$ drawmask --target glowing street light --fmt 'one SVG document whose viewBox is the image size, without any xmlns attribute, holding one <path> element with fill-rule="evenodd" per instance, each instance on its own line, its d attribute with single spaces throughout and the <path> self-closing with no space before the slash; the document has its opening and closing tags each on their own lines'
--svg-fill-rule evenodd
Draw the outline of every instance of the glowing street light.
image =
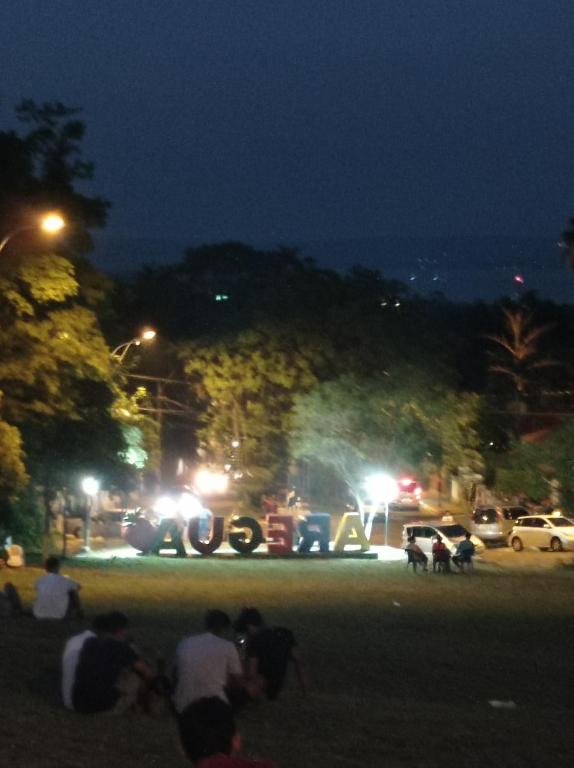
<svg viewBox="0 0 574 768">
<path fill-rule="evenodd" d="M 228 475 L 222 472 L 214 471 L 206 468 L 202 468 L 196 474 L 194 480 L 194 485 L 198 492 L 204 495 L 223 494 L 227 491 L 229 480 Z"/>
<path fill-rule="evenodd" d="M 84 527 L 84 543 L 83 552 L 90 552 L 90 535 L 91 513 L 95 500 L 100 488 L 100 484 L 98 480 L 92 476 L 88 476 L 83 479 L 81 485 L 83 491 L 86 496 L 86 501 Z"/>
<path fill-rule="evenodd" d="M 385 512 L 385 546 L 387 546 L 388 536 L 388 515 L 389 503 L 397 497 L 399 490 L 396 480 L 386 473 L 376 473 L 367 477 L 364 484 L 365 490 L 373 505 L 367 528 L 367 535 L 369 539 L 372 526 L 372 520 L 378 506 L 383 504 Z"/>
<path fill-rule="evenodd" d="M 40 217 L 35 224 L 23 226 L 15 229 L 10 232 L 4 237 L 0 243 L 0 253 L 4 250 L 8 243 L 17 235 L 23 232 L 41 229 L 45 234 L 54 235 L 61 231 L 66 225 L 65 220 L 58 213 L 52 212 Z"/>
<path fill-rule="evenodd" d="M 112 352 L 112 356 L 118 358 L 118 362 L 122 363 L 129 349 L 133 346 L 140 346 L 144 342 L 151 341 L 156 338 L 157 332 L 151 328 L 146 328 L 141 332 L 139 336 L 132 339 L 117 346 Z"/>
</svg>

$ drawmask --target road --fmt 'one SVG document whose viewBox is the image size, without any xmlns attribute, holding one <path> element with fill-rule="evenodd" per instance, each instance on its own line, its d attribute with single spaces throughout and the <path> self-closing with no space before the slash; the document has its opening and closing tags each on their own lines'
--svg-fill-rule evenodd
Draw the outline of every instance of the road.
<svg viewBox="0 0 574 768">
<path fill-rule="evenodd" d="M 566 552 L 558 553 L 533 549 L 526 549 L 521 552 L 515 552 L 508 546 L 488 546 L 480 560 L 487 566 L 498 569 L 541 569 L 567 567 L 574 567 L 574 552 Z M 402 529 L 406 523 L 420 520 L 431 521 L 437 521 L 448 511 L 456 522 L 470 529 L 470 513 L 443 503 L 439 510 L 434 500 L 427 500 L 420 510 L 410 509 L 393 510 L 389 513 L 388 544 L 394 547 L 401 547 Z M 374 523 L 371 539 L 372 543 L 378 545 L 384 544 L 384 519 L 379 519 Z"/>
</svg>

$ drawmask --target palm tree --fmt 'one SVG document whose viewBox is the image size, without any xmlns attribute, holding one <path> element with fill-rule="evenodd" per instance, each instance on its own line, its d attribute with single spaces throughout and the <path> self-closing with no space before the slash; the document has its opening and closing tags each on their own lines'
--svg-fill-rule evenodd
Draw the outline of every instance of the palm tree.
<svg viewBox="0 0 574 768">
<path fill-rule="evenodd" d="M 501 335 L 488 335 L 484 337 L 498 344 L 496 359 L 489 367 L 489 371 L 506 376 L 510 379 L 519 399 L 526 397 L 534 371 L 555 366 L 559 364 L 550 358 L 541 356 L 539 345 L 540 340 L 554 325 L 550 324 L 538 326 L 533 325 L 532 318 L 521 309 L 515 308 L 503 308 L 505 319 L 505 333 Z"/>
</svg>

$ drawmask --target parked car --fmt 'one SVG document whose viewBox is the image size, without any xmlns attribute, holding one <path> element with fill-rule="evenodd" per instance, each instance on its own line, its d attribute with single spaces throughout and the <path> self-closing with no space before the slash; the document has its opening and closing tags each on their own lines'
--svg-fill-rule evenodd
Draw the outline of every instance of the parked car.
<svg viewBox="0 0 574 768">
<path fill-rule="evenodd" d="M 455 553 L 458 543 L 465 538 L 467 531 L 462 525 L 455 523 L 446 523 L 442 521 L 432 522 L 424 521 L 408 522 L 403 527 L 401 547 L 405 548 L 411 535 L 415 536 L 416 542 L 427 556 L 432 556 L 432 548 L 433 540 L 439 534 L 452 555 Z M 471 540 L 475 546 L 476 553 L 480 553 L 484 551 L 485 545 L 483 541 L 472 533 Z"/>
<path fill-rule="evenodd" d="M 536 516 L 519 517 L 508 536 L 508 543 L 516 552 L 520 551 L 525 547 L 536 547 L 542 549 L 549 549 L 553 551 L 574 550 L 574 521 L 561 515 L 534 515 Z"/>
<path fill-rule="evenodd" d="M 503 507 L 487 506 L 479 506 L 473 512 L 471 518 L 471 531 L 485 542 L 500 543 L 506 543 L 508 535 L 517 519 L 528 514 L 528 512 L 524 507 L 518 506 L 507 506 Z"/>
</svg>

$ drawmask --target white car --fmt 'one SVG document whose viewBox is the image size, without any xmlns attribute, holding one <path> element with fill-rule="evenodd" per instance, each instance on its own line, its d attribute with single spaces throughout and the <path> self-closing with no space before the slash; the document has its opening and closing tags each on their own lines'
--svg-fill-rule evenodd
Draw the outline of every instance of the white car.
<svg viewBox="0 0 574 768">
<path fill-rule="evenodd" d="M 520 551 L 525 547 L 536 547 L 542 549 L 549 549 L 553 551 L 574 550 L 574 521 L 560 515 L 535 515 L 518 518 L 508 537 L 508 543 L 516 552 Z"/>
<path fill-rule="evenodd" d="M 403 526 L 402 541 L 402 549 L 406 548 L 410 536 L 414 535 L 417 543 L 425 554 L 430 558 L 432 555 L 432 544 L 437 535 L 440 535 L 444 543 L 453 555 L 456 551 L 458 543 L 465 539 L 467 531 L 462 525 L 455 523 L 418 521 L 408 523 Z M 480 555 L 485 549 L 484 543 L 480 538 L 473 534 L 471 540 L 475 547 L 475 552 Z"/>
</svg>

